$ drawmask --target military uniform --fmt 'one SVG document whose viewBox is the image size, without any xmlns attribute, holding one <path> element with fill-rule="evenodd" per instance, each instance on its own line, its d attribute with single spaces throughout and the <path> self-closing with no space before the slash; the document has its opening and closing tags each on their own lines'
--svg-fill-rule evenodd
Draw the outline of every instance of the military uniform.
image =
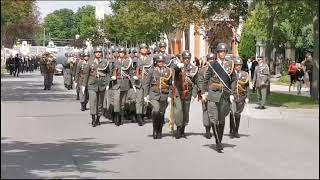
<svg viewBox="0 0 320 180">
<path fill-rule="evenodd" d="M 115 83 L 114 81 L 110 80 L 109 84 L 109 88 L 106 92 L 106 94 L 104 99 L 104 103 L 103 105 L 105 114 L 104 112 L 104 115 L 105 117 L 111 119 L 113 123 L 114 121 L 114 93 L 113 86 Z M 116 62 L 118 57 L 117 48 L 115 47 L 114 46 L 111 50 L 113 54 L 111 58 L 109 60 L 109 69 L 111 73 L 115 67 L 115 62 Z"/>
<path fill-rule="evenodd" d="M 85 85 L 87 85 L 89 94 L 90 112 L 92 116 L 92 126 L 95 127 L 96 125 L 100 125 L 100 118 L 102 114 L 103 116 L 103 102 L 104 98 L 105 90 L 108 89 L 109 79 L 110 73 L 108 67 L 109 63 L 105 60 L 102 60 L 102 57 L 99 59 L 96 58 L 88 63 L 89 68 L 89 72 L 87 76 L 84 77 Z M 102 52 L 101 48 L 96 48 L 95 52 Z M 80 90 L 84 91 L 85 86 L 82 86 Z"/>
<path fill-rule="evenodd" d="M 256 92 L 257 90 L 257 95 L 259 103 L 259 109 L 265 109 L 266 97 L 267 91 L 267 87 L 269 83 L 269 78 L 270 74 L 268 65 L 262 62 L 260 62 L 260 64 L 256 66 L 253 79 L 253 83 L 255 84 Z M 263 61 L 262 58 L 259 58 L 259 61 Z"/>
<path fill-rule="evenodd" d="M 199 80 L 199 84 L 198 99 L 200 99 L 201 100 L 203 115 L 202 113 L 203 124 L 205 128 L 206 131 L 205 136 L 208 140 L 209 139 L 213 136 L 212 135 L 210 131 L 211 127 L 211 123 L 208 116 L 208 110 L 207 101 L 201 99 L 201 93 L 203 82 L 205 78 L 205 75 L 208 69 L 208 64 L 204 65 L 204 62 L 202 62 L 202 66 L 199 70 L 199 74 L 198 78 Z M 213 53 L 209 53 L 207 56 L 207 63 L 209 63 L 215 60 L 214 54 Z"/>
<path fill-rule="evenodd" d="M 89 75 L 89 69 L 90 69 L 88 60 L 82 60 L 78 63 L 75 75 L 75 80 L 76 86 L 80 86 L 78 87 L 84 86 L 85 88 L 85 90 L 84 91 L 80 91 L 80 95 L 81 111 L 85 111 L 86 110 L 86 106 L 88 102 L 89 98 L 88 87 L 86 83 L 85 85 L 85 77 Z M 89 54 L 87 53 L 83 54 L 86 56 L 89 56 Z"/>
<path fill-rule="evenodd" d="M 119 57 L 114 64 L 114 67 L 112 71 L 112 77 L 111 79 L 113 82 L 112 88 L 113 92 L 113 96 L 114 100 L 113 105 L 115 116 L 115 120 L 114 120 L 117 126 L 121 125 L 122 123 L 122 119 L 124 115 L 124 111 L 127 95 L 128 92 L 130 88 L 131 74 L 130 75 L 132 64 L 132 60 L 129 58 L 125 58 L 127 57 L 121 58 Z M 120 48 L 118 52 L 125 52 L 124 48 Z"/>
<path fill-rule="evenodd" d="M 185 128 L 189 121 L 189 111 L 191 99 L 195 99 L 197 95 L 198 91 L 198 67 L 193 65 L 189 62 L 188 64 L 178 63 L 173 66 L 175 72 L 174 73 L 173 97 L 174 111 L 175 117 L 174 115 L 174 120 L 177 127 L 177 132 L 176 137 L 178 140 L 181 136 L 186 137 L 184 132 Z M 182 52 L 183 59 L 187 58 L 190 60 L 192 54 L 188 51 Z"/>
<path fill-rule="evenodd" d="M 152 109 L 153 131 L 153 137 L 154 139 L 158 139 L 162 137 L 162 128 L 164 124 L 164 116 L 166 108 L 167 108 L 168 102 L 170 102 L 172 90 L 172 69 L 164 66 L 165 67 L 157 67 L 151 68 L 149 71 L 145 85 L 144 95 L 144 99 L 146 102 L 150 102 L 153 108 Z M 161 55 L 157 56 L 157 61 L 165 61 L 165 57 Z"/>
<path fill-rule="evenodd" d="M 41 63 L 41 73 L 44 77 L 44 86 L 45 86 L 44 90 L 50 90 L 52 85 L 53 77 L 55 70 L 56 63 L 55 58 L 55 56 L 51 53 L 45 53 L 42 58 Z"/>
<path fill-rule="evenodd" d="M 231 88 L 231 84 L 233 80 L 232 76 L 233 68 L 233 61 L 227 61 L 226 59 L 222 60 L 218 58 L 212 63 L 208 63 L 209 67 L 205 75 L 205 78 L 203 84 L 202 97 L 208 101 L 207 108 L 208 106 L 208 116 L 210 120 L 212 126 L 213 132 L 216 142 L 216 148 L 220 153 L 223 148 L 221 143 L 222 141 L 225 123 L 225 117 L 229 114 L 230 110 L 230 102 Z M 220 42 L 217 46 L 217 51 L 227 51 L 226 44 Z"/>
<path fill-rule="evenodd" d="M 230 137 L 232 138 L 234 137 L 239 138 L 238 130 L 239 130 L 241 114 L 244 108 L 246 102 L 248 102 L 249 92 L 250 94 L 249 87 L 249 78 L 250 78 L 248 73 L 242 70 L 238 72 L 238 71 L 234 70 L 234 80 L 232 83 L 231 87 L 233 98 L 231 111 L 230 116 Z M 242 60 L 238 57 L 235 57 L 234 62 L 235 65 L 241 65 L 243 64 Z"/>
<path fill-rule="evenodd" d="M 136 88 L 136 95 L 135 106 L 136 110 L 137 118 L 139 125 L 142 125 L 142 114 L 145 114 L 145 106 L 143 98 L 144 98 L 144 94 L 145 86 L 147 78 L 150 68 L 154 67 L 153 66 L 153 60 L 151 56 L 147 55 L 143 56 L 145 55 L 140 54 L 139 59 L 135 68 L 135 72 L 133 82 L 134 80 L 134 85 Z"/>
<path fill-rule="evenodd" d="M 66 54 L 67 60 L 66 59 L 66 64 L 64 66 L 64 83 L 65 87 L 69 90 L 72 89 L 72 72 L 71 68 L 72 70 L 74 65 L 73 58 L 73 57 L 68 54 Z"/>
</svg>

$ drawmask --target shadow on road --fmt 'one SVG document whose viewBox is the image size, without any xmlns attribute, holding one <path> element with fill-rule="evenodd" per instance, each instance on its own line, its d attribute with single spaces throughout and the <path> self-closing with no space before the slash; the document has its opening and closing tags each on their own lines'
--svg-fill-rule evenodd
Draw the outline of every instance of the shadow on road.
<svg viewBox="0 0 320 180">
<path fill-rule="evenodd" d="M 52 85 L 52 90 L 48 91 L 49 90 L 43 90 L 43 86 L 42 83 L 44 82 L 32 81 L 25 81 L 19 80 L 21 81 L 1 81 L 1 101 L 38 101 L 51 102 L 55 101 L 59 102 L 64 101 L 72 101 L 74 102 L 76 98 L 75 95 L 69 94 L 68 95 L 64 89 L 58 89 L 56 85 Z"/>
<path fill-rule="evenodd" d="M 15 141 L 11 141 L 6 137 L 1 137 L 1 179 L 6 178 L 30 178 L 34 179 L 45 178 L 64 178 L 81 178 L 77 175 L 80 173 L 119 173 L 118 171 L 114 171 L 103 169 L 98 169 L 91 163 L 99 161 L 104 162 L 118 158 L 123 154 L 109 152 L 117 145 L 113 144 L 103 144 L 91 142 L 86 142 L 93 138 L 70 139 L 55 143 L 46 143 L 36 144 L 27 142 Z M 96 178 L 94 177 L 81 177 L 82 178 Z"/>
<path fill-rule="evenodd" d="M 217 151 L 216 146 L 216 144 L 206 144 L 202 146 L 209 147 L 209 148 L 214 150 Z M 222 143 L 222 146 L 225 148 L 232 148 L 236 147 L 236 145 L 224 143 Z"/>
</svg>

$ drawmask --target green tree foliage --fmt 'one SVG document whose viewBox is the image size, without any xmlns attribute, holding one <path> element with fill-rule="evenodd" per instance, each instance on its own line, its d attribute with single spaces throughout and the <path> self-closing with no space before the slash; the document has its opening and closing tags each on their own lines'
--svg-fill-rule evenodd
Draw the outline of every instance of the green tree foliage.
<svg viewBox="0 0 320 180">
<path fill-rule="evenodd" d="M 39 29 L 39 24 L 38 26 L 39 18 L 39 11 L 38 13 L 35 0 L 28 1 L 1 1 L 1 45 L 8 47 L 12 47 L 15 42 L 20 38 L 33 38 L 36 34 Z"/>
</svg>

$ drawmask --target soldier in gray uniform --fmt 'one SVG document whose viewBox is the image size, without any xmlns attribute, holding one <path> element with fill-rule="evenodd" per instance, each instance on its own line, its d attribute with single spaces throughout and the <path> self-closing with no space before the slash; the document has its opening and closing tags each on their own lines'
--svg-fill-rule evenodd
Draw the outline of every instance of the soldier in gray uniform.
<svg viewBox="0 0 320 180">
<path fill-rule="evenodd" d="M 253 84 L 255 84 L 255 87 L 257 91 L 257 95 L 259 103 L 259 106 L 256 108 L 259 109 L 265 109 L 266 95 L 267 91 L 267 87 L 269 83 L 270 74 L 268 65 L 265 63 L 262 57 L 258 57 L 258 66 L 256 66 L 253 79 Z"/>
<path fill-rule="evenodd" d="M 65 53 L 66 58 L 66 62 L 64 66 L 64 75 L 63 73 L 64 79 L 64 83 L 65 87 L 69 90 L 72 89 L 72 72 L 74 64 L 73 58 L 71 53 Z"/>
<path fill-rule="evenodd" d="M 211 63 L 216 60 L 216 55 L 213 53 L 209 53 L 206 57 L 206 63 L 204 62 L 200 62 L 202 63 L 202 67 L 199 70 L 199 81 L 200 93 L 198 90 L 198 99 L 200 99 L 202 104 L 203 116 L 203 124 L 205 128 L 206 134 L 205 132 L 205 136 L 207 139 L 211 139 L 212 135 L 210 131 L 211 127 L 212 126 L 208 116 L 207 101 L 203 100 L 201 97 L 201 91 L 203 82 L 205 78 L 205 74 L 208 69 L 208 64 Z M 200 98 L 199 96 L 200 94 Z"/>
<path fill-rule="evenodd" d="M 114 117 L 114 121 L 117 126 L 119 126 L 122 124 L 122 120 L 124 116 L 124 111 L 128 90 L 129 92 L 131 80 L 131 75 L 132 61 L 131 59 L 126 57 L 126 55 L 125 48 L 122 47 L 118 49 L 119 57 L 115 62 L 113 67 L 111 80 L 113 84 L 112 83 L 113 97 Z"/>
<path fill-rule="evenodd" d="M 80 91 L 80 95 L 81 111 L 85 111 L 86 110 L 86 106 L 88 102 L 89 98 L 89 96 L 87 84 L 85 84 L 85 76 L 86 78 L 89 74 L 89 62 L 88 64 L 89 58 L 89 54 L 88 52 L 84 52 L 83 54 L 84 60 L 81 60 L 78 64 L 75 75 L 75 86 L 79 86 L 78 85 L 81 87 L 84 86 L 85 88 L 85 90 L 84 91 Z"/>
<path fill-rule="evenodd" d="M 96 125 L 100 125 L 100 118 L 103 113 L 103 103 L 105 91 L 109 89 L 110 72 L 108 68 L 109 64 L 108 65 L 108 61 L 102 59 L 102 50 L 100 47 L 96 47 L 94 51 L 95 55 L 95 59 L 89 62 L 88 64 L 89 68 L 88 73 L 84 80 L 86 82 L 83 84 L 87 85 L 89 94 L 90 112 L 90 113 L 92 117 L 92 126 L 95 127 Z M 81 90 L 84 95 L 85 92 L 85 86 L 81 86 Z"/>
<path fill-rule="evenodd" d="M 171 68 L 165 66 L 165 58 L 162 54 L 156 57 L 157 65 L 156 67 L 150 69 L 145 83 L 144 96 L 144 101 L 149 103 L 153 106 L 152 110 L 153 130 L 153 139 L 162 139 L 162 128 L 164 124 L 164 115 L 168 104 L 171 100 L 172 86 L 172 72 L 173 72 Z"/>
<path fill-rule="evenodd" d="M 153 66 L 153 60 L 151 56 L 147 54 L 147 45 L 143 43 L 143 44 L 140 45 L 140 53 L 138 59 L 137 64 L 135 68 L 133 79 L 134 83 L 134 85 L 136 88 L 136 101 L 135 99 L 136 107 L 137 120 L 140 127 L 143 123 L 143 119 L 142 115 L 143 115 L 145 111 L 144 96 L 144 91 L 145 85 L 149 71 Z"/>
<path fill-rule="evenodd" d="M 229 61 L 225 59 L 226 54 L 228 50 L 227 49 L 227 45 L 224 43 L 219 43 L 216 48 L 217 54 L 217 60 L 212 63 L 208 64 L 209 67 L 205 75 L 205 78 L 203 83 L 202 98 L 207 101 L 208 115 L 212 126 L 213 132 L 216 142 L 216 149 L 219 153 L 223 150 L 222 141 L 225 123 L 225 117 L 230 113 L 231 84 L 233 80 L 232 76 L 233 70 L 233 61 Z"/>
<path fill-rule="evenodd" d="M 174 73 L 174 80 L 172 98 L 173 98 L 174 118 L 175 123 L 177 127 L 176 140 L 182 137 L 186 137 L 185 132 L 185 128 L 189 121 L 189 113 L 190 103 L 196 98 L 198 91 L 199 87 L 198 71 L 198 67 L 190 63 L 191 55 L 190 51 L 184 51 L 182 54 L 182 62 L 173 65 Z"/>
<path fill-rule="evenodd" d="M 244 108 L 245 104 L 249 102 L 249 99 L 248 99 L 250 91 L 249 90 L 249 74 L 246 72 L 241 70 L 243 63 L 242 59 L 239 57 L 234 57 L 234 72 L 233 77 L 234 75 L 234 80 L 231 85 L 232 95 L 231 99 L 233 99 L 232 104 L 231 112 L 229 118 L 230 116 L 230 137 L 233 138 L 240 138 L 238 131 L 239 130 L 241 114 Z"/>
<path fill-rule="evenodd" d="M 164 42 L 160 42 L 159 45 L 159 54 L 160 54 L 164 55 L 166 62 L 165 62 L 167 67 L 172 67 L 173 63 L 173 61 L 170 55 L 165 52 L 166 50 L 166 46 L 168 45 Z"/>
</svg>

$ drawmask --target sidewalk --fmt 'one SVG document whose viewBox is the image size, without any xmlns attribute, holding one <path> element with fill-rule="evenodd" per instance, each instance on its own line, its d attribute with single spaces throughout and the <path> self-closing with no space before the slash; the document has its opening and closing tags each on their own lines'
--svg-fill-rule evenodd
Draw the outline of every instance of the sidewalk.
<svg viewBox="0 0 320 180">
<path fill-rule="evenodd" d="M 296 88 L 292 87 L 291 88 L 291 92 L 288 91 L 289 87 L 290 86 L 276 84 L 271 82 L 270 87 L 271 94 L 273 92 L 275 92 L 280 93 L 293 95 L 297 95 L 297 85 L 294 87 Z M 308 88 L 304 87 L 302 87 L 300 96 L 310 97 L 310 93 Z"/>
</svg>

